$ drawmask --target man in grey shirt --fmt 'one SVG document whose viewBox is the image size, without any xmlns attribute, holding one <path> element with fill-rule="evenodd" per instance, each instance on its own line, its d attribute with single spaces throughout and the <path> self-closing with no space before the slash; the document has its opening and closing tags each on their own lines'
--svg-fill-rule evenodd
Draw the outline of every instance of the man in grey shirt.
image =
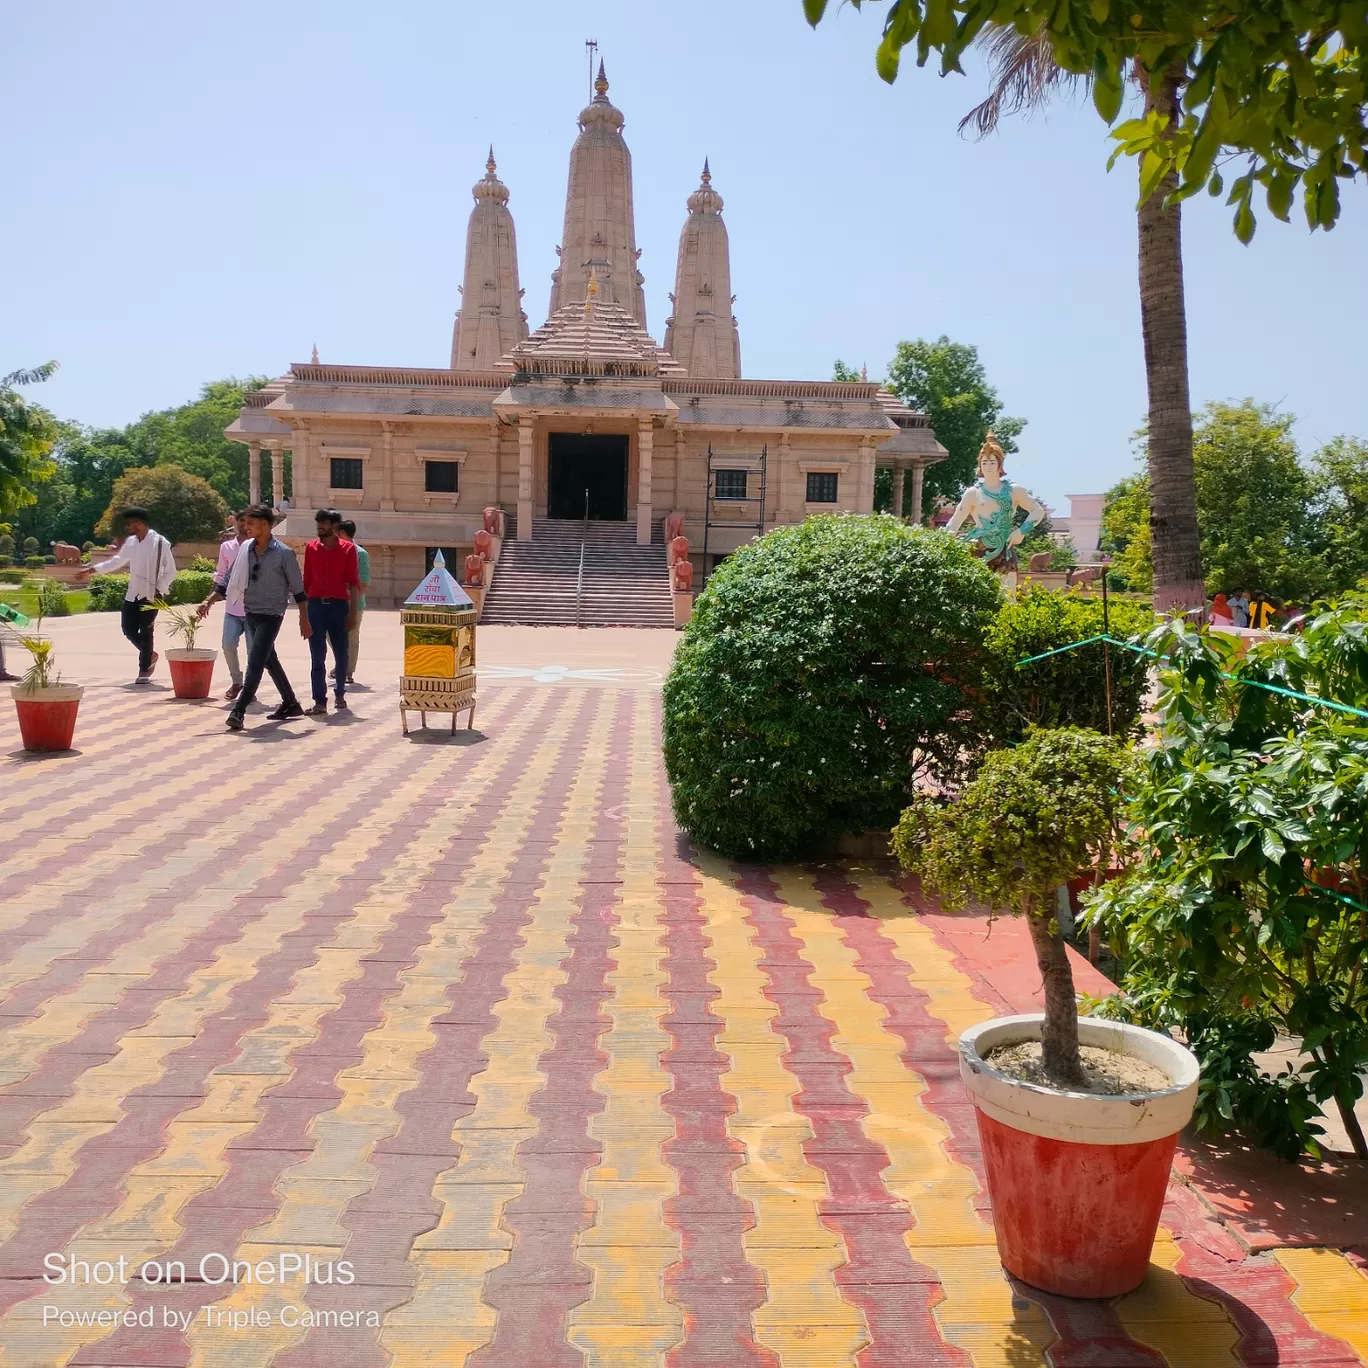
<svg viewBox="0 0 1368 1368">
<path fill-rule="evenodd" d="M 307 615 L 307 601 L 295 552 L 271 534 L 275 516 L 267 506 L 258 503 L 243 511 L 249 538 L 241 547 L 225 582 L 215 583 L 213 591 L 199 607 L 200 617 L 206 615 L 214 602 L 227 597 L 230 584 L 242 595 L 247 626 L 248 654 L 242 689 L 226 719 L 227 728 L 238 732 L 243 728 L 246 708 L 255 697 L 263 672 L 269 673 L 281 696 L 281 705 L 267 717 L 274 722 L 302 716 L 303 711 L 277 655 L 274 645 L 292 598 L 298 607 L 301 636 L 307 640 L 311 633 Z"/>
</svg>

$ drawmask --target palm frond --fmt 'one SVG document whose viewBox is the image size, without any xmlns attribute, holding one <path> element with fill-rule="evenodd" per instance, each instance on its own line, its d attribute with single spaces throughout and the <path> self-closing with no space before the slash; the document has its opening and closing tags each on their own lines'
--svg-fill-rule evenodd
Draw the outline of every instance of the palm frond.
<svg viewBox="0 0 1368 1368">
<path fill-rule="evenodd" d="M 32 369 L 16 371 L 0 378 L 0 389 L 12 389 L 18 386 L 24 386 L 42 382 L 51 377 L 58 368 L 59 363 L 54 360 Z"/>
<path fill-rule="evenodd" d="M 970 128 L 980 140 L 995 131 L 1002 117 L 1038 108 L 1059 92 L 1070 92 L 1089 79 L 1060 67 L 1055 59 L 1048 31 L 1043 25 L 1032 33 L 1024 35 L 1009 26 L 992 25 L 984 29 L 976 43 L 986 57 L 992 77 L 992 88 L 988 97 L 965 116 L 958 126 L 961 134 Z"/>
</svg>

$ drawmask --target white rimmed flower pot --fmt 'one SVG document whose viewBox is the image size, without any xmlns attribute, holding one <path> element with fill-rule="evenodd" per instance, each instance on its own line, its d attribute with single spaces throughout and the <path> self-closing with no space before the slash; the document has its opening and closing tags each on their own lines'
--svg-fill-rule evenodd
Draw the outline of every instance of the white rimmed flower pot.
<svg viewBox="0 0 1368 1368">
<path fill-rule="evenodd" d="M 71 749 L 77 715 L 84 686 L 57 684 L 34 690 L 26 689 L 17 683 L 10 688 L 16 709 L 24 749 L 34 752 L 64 751 Z"/>
<path fill-rule="evenodd" d="M 1001 1046 L 1040 1038 L 1043 1016 L 1032 1014 L 990 1020 L 966 1031 L 959 1041 L 960 1072 L 975 1104 L 1001 1263 L 1009 1273 L 1043 1290 L 1071 1297 L 1109 1298 L 1131 1291 L 1144 1279 L 1165 1195 L 1177 1136 L 1192 1114 L 1200 1072 L 1194 1055 L 1169 1037 L 1124 1023 L 1085 1018 L 1079 1020 L 1079 1043 L 1109 1049 L 1152 1063 L 1172 1078 L 1171 1086 L 1161 1091 L 1111 1096 L 1058 1091 L 1011 1078 L 988 1065 L 983 1057 Z"/>
<path fill-rule="evenodd" d="M 167 654 L 174 694 L 178 699 L 200 699 L 208 697 L 211 689 L 213 670 L 218 654 L 213 649 L 168 649 Z"/>
</svg>

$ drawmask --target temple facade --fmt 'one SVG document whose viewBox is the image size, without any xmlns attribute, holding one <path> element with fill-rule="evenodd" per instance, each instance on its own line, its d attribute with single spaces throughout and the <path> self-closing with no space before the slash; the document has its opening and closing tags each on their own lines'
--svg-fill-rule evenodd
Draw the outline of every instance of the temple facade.
<svg viewBox="0 0 1368 1368">
<path fill-rule="evenodd" d="M 569 522 L 644 547 L 661 540 L 663 519 L 680 514 L 695 570 L 734 550 L 761 531 L 823 513 L 872 510 L 876 467 L 889 467 L 899 493 L 909 480 L 918 517 L 922 472 L 945 455 L 926 421 L 877 384 L 743 379 L 723 205 L 706 160 L 698 187 L 688 196 L 663 346 L 650 335 L 635 235 L 630 151 L 601 65 L 593 98 L 582 112 L 571 153 L 563 233 L 545 323 L 531 332 L 522 304 L 515 226 L 491 149 L 467 228 L 463 281 L 448 367 L 428 368 L 302 363 L 251 396 L 226 435 L 249 446 L 252 493 L 287 509 L 282 535 L 291 540 L 312 535 L 312 509 L 332 505 L 354 519 L 372 558 L 372 600 L 378 607 L 402 598 L 421 577 L 439 547 L 452 567 L 463 564 L 489 505 L 504 510 L 506 544 L 563 542 Z M 535 551 L 528 546 L 522 563 L 535 568 Z"/>
</svg>

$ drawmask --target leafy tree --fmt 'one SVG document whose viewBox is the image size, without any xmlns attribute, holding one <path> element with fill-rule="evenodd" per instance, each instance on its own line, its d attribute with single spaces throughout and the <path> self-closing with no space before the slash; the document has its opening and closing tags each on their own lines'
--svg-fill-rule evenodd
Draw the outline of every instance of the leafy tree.
<svg viewBox="0 0 1368 1368">
<path fill-rule="evenodd" d="M 923 339 L 899 342 L 888 368 L 887 386 L 904 404 L 927 415 L 938 440 L 949 452 L 947 459 L 927 469 L 923 487 L 924 508 L 930 509 L 939 495 L 955 500 L 975 478 L 977 455 L 989 430 L 993 430 L 1006 453 L 1017 452 L 1016 440 L 1027 420 L 1003 416 L 998 392 L 989 384 L 976 348 L 942 336 L 931 343 Z"/>
<path fill-rule="evenodd" d="M 14 372 L 0 378 L 0 517 L 6 517 L 35 500 L 30 485 L 50 472 L 51 467 L 47 457 L 55 439 L 53 419 L 43 408 L 29 405 L 18 392 L 18 388 L 47 380 L 58 367 L 54 360 L 32 370 Z"/>
<path fill-rule="evenodd" d="M 839 357 L 834 363 L 832 379 L 837 382 L 852 383 L 860 382 L 863 377 L 852 367 L 845 364 Z"/>
<path fill-rule="evenodd" d="M 173 543 L 210 539 L 222 530 L 227 519 L 228 507 L 221 495 L 204 480 L 172 463 L 148 467 L 135 467 L 127 471 L 114 482 L 111 502 L 96 529 L 101 536 L 122 535 L 124 531 L 119 508 L 135 504 L 149 509 L 154 527 Z"/>
<path fill-rule="evenodd" d="M 1179 621 L 1164 625 L 1151 640 L 1169 662 L 1161 675 L 1160 744 L 1149 750 L 1129 813 L 1142 846 L 1132 874 L 1096 894 L 1088 917 L 1106 925 L 1125 950 L 1124 1001 L 1112 1007 L 1158 1029 L 1181 1028 L 1204 1066 L 1196 1116 L 1203 1129 L 1238 1123 L 1288 1157 L 1316 1144 L 1315 1104 L 1333 1099 L 1359 1158 L 1368 1158 L 1368 1146 L 1354 1112 L 1368 1057 L 1368 731 L 1360 720 L 1249 685 L 1254 680 L 1368 709 L 1368 597 L 1319 614 L 1293 639 L 1260 643 L 1240 658 L 1237 643 L 1219 634 L 1199 636 Z M 1277 1033 L 1299 1037 L 1308 1062 L 1279 1076 L 1263 1074 L 1249 1059 L 1250 1050 L 1269 1050 Z"/>
<path fill-rule="evenodd" d="M 1224 190 L 1219 158 L 1243 163 L 1226 202 L 1235 207 L 1234 231 L 1244 243 L 1254 234 L 1254 185 L 1262 184 L 1271 213 L 1286 220 L 1299 185 L 1309 226 L 1331 228 L 1340 212 L 1338 182 L 1368 167 L 1368 127 L 1362 115 L 1368 88 L 1364 57 L 1368 20 L 1363 4 L 1334 0 L 1167 0 L 1125 5 L 1109 0 L 1065 8 L 1049 0 L 892 0 L 875 62 L 883 80 L 895 80 L 903 49 L 915 41 L 919 66 L 936 52 L 943 72 L 960 71 L 960 57 L 989 25 L 1036 48 L 1035 73 L 1048 67 L 1089 80 L 1095 108 L 1109 125 L 1117 119 L 1128 79 L 1143 93 L 1143 115 L 1114 129 L 1121 153 L 1137 158 L 1139 174 L 1140 291 L 1149 396 L 1149 467 L 1154 496 L 1151 533 L 1156 574 L 1156 607 L 1195 606 L 1201 579 L 1192 463 L 1179 203 L 1205 187 L 1214 195 Z M 809 23 L 818 24 L 828 0 L 802 0 Z"/>
<path fill-rule="evenodd" d="M 1340 435 L 1314 454 L 1312 470 L 1314 535 L 1330 593 L 1343 593 L 1368 579 L 1368 442 Z"/>
<path fill-rule="evenodd" d="M 1336 571 L 1328 544 L 1319 550 L 1313 510 L 1315 478 L 1302 464 L 1291 431 L 1296 418 L 1247 399 L 1239 405 L 1208 403 L 1194 428 L 1194 464 L 1200 538 L 1208 592 L 1230 591 L 1242 587 L 1258 589 L 1284 600 L 1302 601 L 1331 589 L 1350 587 Z M 1147 520 L 1150 487 L 1144 475 L 1121 481 L 1108 495 L 1104 513 L 1104 542 L 1115 558 L 1114 569 L 1134 589 L 1145 589 L 1151 570 Z M 1341 529 L 1352 542 L 1356 528 Z M 1352 458 L 1341 469 L 1352 470 Z"/>
<path fill-rule="evenodd" d="M 237 417 L 246 393 L 265 385 L 267 377 L 249 377 L 244 380 L 232 378 L 205 383 L 197 400 L 177 407 L 145 415 L 123 430 L 123 442 L 137 455 L 137 464 L 174 464 L 211 483 L 234 509 L 244 506 L 248 497 L 248 448 L 223 436 L 224 429 Z"/>
<path fill-rule="evenodd" d="M 664 689 L 664 755 L 676 817 L 695 839 L 731 857 L 760 858 L 798 854 L 823 838 L 893 825 L 919 775 L 953 776 L 982 745 L 984 729 L 977 712 L 983 636 L 1001 599 L 997 580 L 957 539 L 882 516 L 834 515 L 770 532 L 728 557 L 710 578 L 683 635 Z"/>
<path fill-rule="evenodd" d="M 992 912 L 1004 910 L 1026 916 L 1045 990 L 1045 1018 L 1041 1036 L 1043 1070 L 1054 1082 L 1073 1087 L 1082 1081 L 1074 984 L 1055 908 L 1056 889 L 1087 869 L 1103 865 L 1112 842 L 1131 761 L 1124 747 L 1107 737 L 1080 727 L 1030 731 L 1021 745 L 989 752 L 976 776 L 952 799 L 920 792 L 904 813 L 893 835 L 896 854 L 953 912 L 974 901 Z"/>
</svg>

